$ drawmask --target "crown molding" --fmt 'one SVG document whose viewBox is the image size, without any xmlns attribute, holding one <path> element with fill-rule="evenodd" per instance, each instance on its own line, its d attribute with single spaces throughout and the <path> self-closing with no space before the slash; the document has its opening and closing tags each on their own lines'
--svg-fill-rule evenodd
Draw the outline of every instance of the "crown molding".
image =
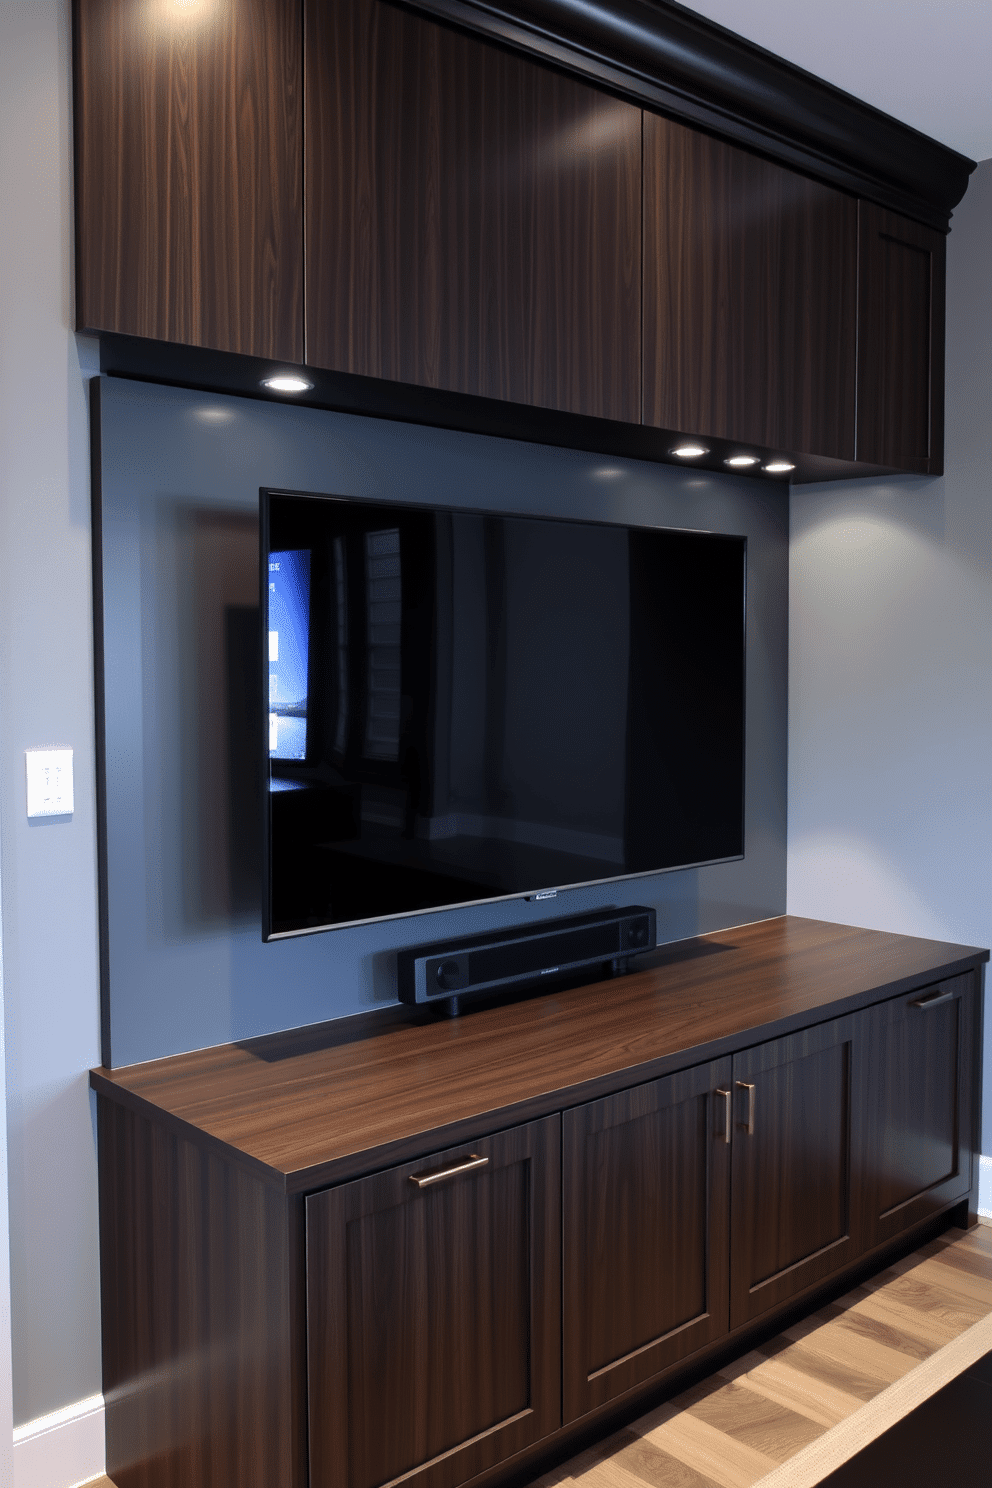
<svg viewBox="0 0 992 1488">
<path fill-rule="evenodd" d="M 946 232 L 953 209 L 963 196 L 975 162 L 743 38 L 669 0 L 478 0 L 412 0 L 413 8 L 541 58 L 645 106 L 721 136 L 823 181 Z"/>
</svg>

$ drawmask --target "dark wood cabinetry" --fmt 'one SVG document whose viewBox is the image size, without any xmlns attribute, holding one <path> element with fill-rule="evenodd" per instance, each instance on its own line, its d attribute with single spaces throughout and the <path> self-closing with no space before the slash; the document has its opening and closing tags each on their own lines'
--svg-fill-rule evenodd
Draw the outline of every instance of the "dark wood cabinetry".
<svg viewBox="0 0 992 1488">
<path fill-rule="evenodd" d="M 303 361 L 302 118 L 302 24 L 296 0 L 224 0 L 208 5 L 139 4 L 132 0 L 75 0 L 76 265 L 76 325 L 81 330 L 113 332 L 296 362 Z"/>
<path fill-rule="evenodd" d="M 312 1196 L 306 1199 L 310 1453 L 311 1488 L 373 1488 L 401 1480 L 435 1487 L 462 1482 L 547 1435 L 560 1424 L 560 1122 L 551 1117 Z"/>
<path fill-rule="evenodd" d="M 976 1072 L 971 1032 L 975 1023 L 976 977 L 968 973 L 884 1003 L 865 1012 L 869 1053 L 867 1119 L 865 1123 L 862 1190 L 868 1245 L 877 1244 L 967 1193 L 972 1185 L 972 1157 L 977 1142 L 972 1128 Z"/>
<path fill-rule="evenodd" d="M 119 1488 L 226 1488 L 260 1480 L 285 1488 L 452 1488 L 481 1474 L 530 1475 L 715 1358 L 746 1350 L 777 1315 L 815 1300 L 858 1267 L 874 1266 L 972 1203 L 981 1047 L 981 951 L 785 917 L 658 949 L 634 975 L 441 1021 L 405 1007 L 91 1076 L 98 1094 L 107 1466 Z"/>
<path fill-rule="evenodd" d="M 944 342 L 946 236 L 868 202 L 859 202 L 859 310 L 857 459 L 909 471 L 940 475 L 943 464 Z"/>
<path fill-rule="evenodd" d="M 850 1264 L 862 1251 L 860 1176 L 852 1161 L 860 1146 L 865 1100 L 862 1014 L 832 1021 L 740 1053 L 734 1058 L 733 1233 L 731 1252 L 731 1327 L 742 1325 Z"/>
<path fill-rule="evenodd" d="M 728 1328 L 730 1153 L 726 1100 L 718 1092 L 729 1085 L 732 1062 L 726 1058 L 563 1113 L 563 1359 L 563 1415 L 566 1422 L 611 1399 L 725 1334 Z"/>
<path fill-rule="evenodd" d="M 306 68 L 307 358 L 321 367 L 630 422 L 639 418 L 641 116 L 639 109 L 503 49 L 379 0 L 308 0 Z"/>
<path fill-rule="evenodd" d="M 701 130 L 693 107 L 681 122 L 641 106 L 666 106 L 630 78 L 594 87 L 571 44 L 545 46 L 469 7 L 428 0 L 420 8 L 376 0 L 223 0 L 212 6 L 146 6 L 134 0 L 75 0 L 76 326 L 104 334 L 105 369 L 253 391 L 277 361 L 311 367 L 310 402 L 668 459 L 674 436 L 701 436 L 715 445 L 702 460 L 717 468 L 741 447 L 788 456 L 801 480 L 892 470 L 939 473 L 942 462 L 944 234 L 892 210 L 906 195 L 879 187 L 883 207 L 851 194 L 861 180 L 849 165 L 806 176 L 781 159 L 813 170 L 813 157 L 797 147 L 774 160 Z M 966 181 L 968 163 L 934 145 L 934 150 Z M 941 199 L 959 188 L 926 177 Z M 236 353 L 246 360 L 222 363 L 207 352 Z M 165 342 L 201 353 L 183 361 Z M 754 148 L 753 130 L 727 129 Z M 933 204 L 921 205 L 921 223 L 934 221 Z"/>
<path fill-rule="evenodd" d="M 650 424 L 754 445 L 848 460 L 854 460 L 857 328 L 857 203 L 850 196 L 669 119 L 644 113 L 644 421 Z"/>
</svg>

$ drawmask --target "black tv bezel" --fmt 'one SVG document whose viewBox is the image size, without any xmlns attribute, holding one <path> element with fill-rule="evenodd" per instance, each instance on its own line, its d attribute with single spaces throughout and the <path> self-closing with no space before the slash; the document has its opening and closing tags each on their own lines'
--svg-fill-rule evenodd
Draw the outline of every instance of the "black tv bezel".
<svg viewBox="0 0 992 1488">
<path fill-rule="evenodd" d="M 261 929 L 264 943 L 275 943 L 313 935 L 515 901 L 552 900 L 571 890 L 638 881 L 663 875 L 744 861 L 746 850 L 748 571 L 748 535 L 652 522 L 631 522 L 457 505 L 451 503 L 396 500 L 394 496 L 363 496 L 265 486 L 259 487 L 259 577 L 260 581 L 259 694 L 263 704 L 259 741 L 262 763 L 262 880 Z M 742 684 L 741 815 L 740 827 L 742 850 L 737 854 L 555 885 L 540 885 L 510 893 L 289 930 L 273 930 L 271 922 L 272 885 L 271 881 L 270 760 L 267 744 L 268 635 L 267 631 L 268 563 L 270 548 L 269 506 L 273 497 L 316 502 L 390 506 L 431 513 L 437 512 L 503 519 L 520 519 L 574 525 L 671 532 L 736 541 L 742 544 L 743 571 Z"/>
</svg>

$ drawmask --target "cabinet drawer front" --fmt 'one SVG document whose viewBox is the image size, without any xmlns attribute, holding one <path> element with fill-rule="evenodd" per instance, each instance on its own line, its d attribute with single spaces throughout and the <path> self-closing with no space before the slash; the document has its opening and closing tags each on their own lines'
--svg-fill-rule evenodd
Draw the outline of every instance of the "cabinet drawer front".
<svg viewBox="0 0 992 1488">
<path fill-rule="evenodd" d="M 818 1282 L 852 1261 L 861 1249 L 862 1220 L 855 1164 L 861 1128 L 862 1057 L 856 1017 L 848 1017 L 748 1050 L 734 1058 L 735 1129 L 733 1141 L 731 1327 L 740 1326 Z"/>
<path fill-rule="evenodd" d="M 971 1186 L 971 1134 L 968 1121 L 972 1088 L 972 1057 L 975 1008 L 974 975 L 970 972 L 876 1006 L 870 1010 L 870 1112 L 865 1134 L 865 1195 L 869 1243 L 878 1244 L 964 1195 Z"/>
<path fill-rule="evenodd" d="M 307 1285 L 311 1482 L 317 1488 L 377 1488 L 402 1480 L 443 1488 L 467 1479 L 555 1429 L 560 1422 L 559 1347 L 559 1117 L 551 1117 L 307 1198 Z"/>
<path fill-rule="evenodd" d="M 725 1138 L 726 1101 L 717 1088 L 729 1089 L 731 1060 L 725 1059 L 568 1111 L 563 1116 L 564 1234 L 564 1416 L 567 1422 L 620 1394 L 724 1333 L 728 1327 L 727 1244 L 730 1148 Z"/>
</svg>

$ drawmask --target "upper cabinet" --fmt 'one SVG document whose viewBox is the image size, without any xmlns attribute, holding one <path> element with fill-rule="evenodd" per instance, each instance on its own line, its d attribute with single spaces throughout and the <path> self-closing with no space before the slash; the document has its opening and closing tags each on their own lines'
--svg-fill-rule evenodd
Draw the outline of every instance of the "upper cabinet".
<svg viewBox="0 0 992 1488">
<path fill-rule="evenodd" d="M 944 340 L 946 236 L 866 201 L 859 203 L 859 307 L 857 459 L 923 474 L 941 474 L 943 461 Z"/>
<path fill-rule="evenodd" d="M 306 141 L 307 360 L 315 366 L 628 422 L 639 419 L 641 110 L 504 49 L 377 0 L 306 0 Z"/>
<path fill-rule="evenodd" d="M 76 319 L 78 329 L 115 332 L 231 352 L 303 362 L 302 122 L 302 17 L 296 0 L 152 0 L 77 0 L 75 15 L 75 100 L 77 220 Z"/>
<path fill-rule="evenodd" d="M 648 113 L 644 114 L 644 422 L 716 438 L 849 461 L 855 459 L 858 251 L 858 202 L 843 193 L 677 122 Z"/>
<path fill-rule="evenodd" d="M 635 29 L 613 8 L 540 0 L 540 16 L 446 0 L 75 0 L 76 326 L 103 335 L 103 369 L 255 392 L 274 362 L 310 367 L 309 402 L 665 460 L 681 435 L 702 438 L 711 468 L 737 453 L 784 456 L 805 481 L 900 469 L 934 475 L 942 469 L 944 231 L 963 189 L 972 163 L 682 9 L 656 0 Z"/>
</svg>

